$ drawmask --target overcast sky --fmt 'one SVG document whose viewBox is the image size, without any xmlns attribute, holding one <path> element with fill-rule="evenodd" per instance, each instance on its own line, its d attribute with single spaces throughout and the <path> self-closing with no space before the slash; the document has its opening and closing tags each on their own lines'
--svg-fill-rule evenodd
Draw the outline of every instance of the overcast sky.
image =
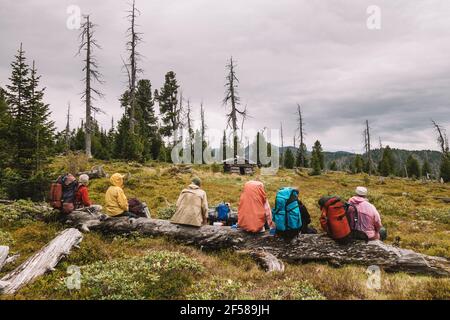
<svg viewBox="0 0 450 320">
<path fill-rule="evenodd" d="M 296 124 L 296 103 L 302 104 L 306 126 L 308 149 L 318 138 L 326 150 L 362 151 L 362 134 L 365 119 L 369 119 L 376 147 L 380 136 L 383 143 L 394 147 L 412 149 L 438 149 L 429 119 L 434 118 L 445 127 L 450 129 L 450 0 L 413 1 L 409 0 L 319 0 L 136 0 L 141 15 L 138 20 L 144 41 L 138 48 L 145 58 L 139 63 L 144 72 L 140 77 L 150 79 L 154 89 L 161 87 L 166 71 L 174 70 L 185 98 L 189 98 L 198 118 L 200 101 L 205 104 L 208 127 L 222 130 L 225 126 L 225 109 L 222 105 L 227 61 L 232 55 L 237 62 L 240 98 L 252 117 L 245 125 L 255 129 L 284 127 L 285 144 L 292 144 Z M 66 25 L 69 15 L 66 9 L 71 5 L 79 6 L 83 14 L 89 13 L 93 22 L 98 24 L 96 37 L 102 49 L 96 53 L 106 83 L 100 87 L 106 97 L 96 103 L 106 112 L 95 116 L 102 126 L 109 129 L 112 117 L 119 119 L 122 113 L 118 100 L 126 85 L 126 77 L 123 72 L 121 58 L 126 56 L 125 49 L 128 1 L 0 0 L 0 86 L 6 86 L 10 73 L 10 63 L 22 41 L 29 63 L 34 59 L 46 90 L 45 101 L 49 103 L 58 128 L 64 129 L 67 103 L 71 102 L 72 126 L 79 125 L 84 112 L 79 93 L 83 90 L 81 57 L 76 56 L 79 30 L 69 30 Z M 381 30 L 370 30 L 367 26 L 367 7 L 377 5 L 381 10 Z"/>
</svg>

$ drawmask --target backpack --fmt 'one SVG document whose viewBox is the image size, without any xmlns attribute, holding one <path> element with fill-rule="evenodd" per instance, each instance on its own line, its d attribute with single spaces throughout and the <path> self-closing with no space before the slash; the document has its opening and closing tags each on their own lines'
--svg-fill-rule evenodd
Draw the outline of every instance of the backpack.
<svg viewBox="0 0 450 320">
<path fill-rule="evenodd" d="M 217 220 L 220 221 L 227 221 L 228 219 L 229 214 L 230 210 L 228 206 L 224 203 L 220 203 L 217 207 L 216 209 L 217 213 Z"/>
<path fill-rule="evenodd" d="M 322 211 L 320 221 L 322 229 L 333 239 L 339 243 L 343 244 L 347 244 L 353 239 L 369 240 L 364 232 L 357 230 L 358 220 L 358 211 L 354 205 L 344 202 L 338 197 L 324 197 L 318 201 Z M 353 218 L 350 217 L 349 210 L 351 207 L 354 211 Z"/>
<path fill-rule="evenodd" d="M 294 233 L 298 234 L 302 226 L 301 216 L 298 199 L 298 191 L 294 189 L 289 187 L 285 187 L 280 189 L 277 193 L 276 197 L 276 201 L 275 208 L 272 210 L 273 220 L 276 225 L 276 233 L 281 234 L 286 232 L 290 233 L 294 232 Z"/>
<path fill-rule="evenodd" d="M 68 174 L 58 177 L 57 181 L 51 184 L 50 193 L 50 205 L 54 208 L 59 210 L 67 214 L 71 213 L 75 207 L 75 196 L 78 189 L 78 183 L 75 178 L 72 174 Z"/>
<path fill-rule="evenodd" d="M 128 200 L 129 211 L 128 209 L 128 211 L 138 216 L 139 217 L 143 217 L 150 218 L 150 214 L 148 210 L 147 205 L 144 203 L 135 198 L 132 198 Z"/>
</svg>

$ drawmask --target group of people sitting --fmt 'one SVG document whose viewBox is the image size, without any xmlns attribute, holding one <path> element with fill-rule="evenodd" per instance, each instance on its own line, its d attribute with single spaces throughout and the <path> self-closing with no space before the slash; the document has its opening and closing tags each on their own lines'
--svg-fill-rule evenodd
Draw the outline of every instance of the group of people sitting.
<svg viewBox="0 0 450 320">
<path fill-rule="evenodd" d="M 272 210 L 265 190 L 264 184 L 260 181 L 250 181 L 245 183 L 243 190 L 240 197 L 238 212 L 238 220 L 237 227 L 251 233 L 265 232 L 265 229 L 276 230 L 276 225 L 273 220 Z M 206 192 L 201 189 L 201 180 L 196 177 L 188 187 L 182 191 L 178 199 L 176 212 L 171 219 L 171 223 L 198 227 L 207 224 L 208 214 L 208 204 Z M 354 216 L 357 211 L 358 217 L 358 224 L 356 228 L 367 236 L 368 240 L 386 239 L 386 232 L 382 225 L 380 215 L 375 206 L 370 203 L 367 198 L 368 192 L 367 188 L 363 187 L 357 187 L 354 196 L 347 201 L 351 209 L 356 210 L 348 214 Z M 298 233 L 307 234 L 313 234 L 318 232 L 310 226 L 311 218 L 307 208 L 298 197 L 295 200 L 298 205 L 301 221 Z M 298 196 L 298 188 L 293 188 Z"/>
<path fill-rule="evenodd" d="M 240 198 L 238 209 L 238 218 L 236 227 L 251 233 L 257 233 L 269 230 L 274 233 L 277 228 L 263 182 L 257 180 L 245 182 Z M 86 174 L 79 176 L 79 186 L 76 192 L 76 208 L 91 211 L 102 211 L 111 217 L 126 217 L 135 218 L 147 216 L 129 208 L 131 204 L 123 190 L 125 176 L 115 172 L 110 178 L 111 185 L 106 192 L 104 209 L 98 205 L 94 205 L 90 199 L 88 190 L 89 178 Z M 200 178 L 194 177 L 188 187 L 182 190 L 176 204 L 176 211 L 171 219 L 171 223 L 198 227 L 208 224 L 208 202 L 206 192 L 201 188 L 202 184 Z M 382 225 L 380 215 L 376 208 L 368 200 L 368 191 L 366 187 L 356 187 L 355 194 L 347 202 L 353 211 L 350 215 L 357 213 L 358 217 L 357 229 L 365 234 L 368 240 L 385 240 L 386 232 Z M 294 196 L 294 207 L 291 200 L 289 207 L 298 208 L 300 216 L 298 233 L 306 234 L 317 233 L 315 229 L 310 226 L 311 218 L 307 208 L 298 198 L 299 188 L 291 188 Z"/>
<path fill-rule="evenodd" d="M 85 174 L 80 175 L 77 183 L 74 187 L 74 197 L 73 210 L 86 211 L 92 213 L 101 211 L 112 217 L 125 217 L 134 218 L 145 217 L 150 218 L 147 205 L 134 198 L 128 199 L 123 190 L 125 175 L 115 173 L 110 178 L 110 185 L 105 194 L 105 205 L 103 208 L 101 205 L 93 204 L 89 196 L 89 192 L 88 188 L 89 182 L 89 176 Z M 75 178 L 70 174 L 66 180 L 73 180 L 75 183 Z M 73 181 L 64 181 L 66 185 L 70 185 Z"/>
</svg>

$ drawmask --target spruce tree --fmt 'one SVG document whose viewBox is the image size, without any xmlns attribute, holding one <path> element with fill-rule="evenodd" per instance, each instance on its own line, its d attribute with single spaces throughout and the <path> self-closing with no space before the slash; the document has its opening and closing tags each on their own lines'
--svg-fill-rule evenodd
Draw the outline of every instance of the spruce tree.
<svg viewBox="0 0 450 320">
<path fill-rule="evenodd" d="M 15 176 L 10 189 L 10 198 L 31 198 L 35 200 L 43 200 L 47 186 L 46 175 L 44 171 L 47 158 L 53 150 L 54 125 L 50 118 L 49 106 L 43 102 L 44 90 L 39 88 L 39 78 L 33 61 L 33 66 L 31 70 L 26 63 L 25 54 L 21 45 L 12 65 L 12 72 L 9 85 L 7 85 L 7 97 L 8 109 L 11 115 L 11 145 L 16 146 L 11 151 L 11 176 Z"/>
<path fill-rule="evenodd" d="M 155 114 L 154 105 L 154 101 L 152 93 L 151 80 L 143 79 L 138 81 L 138 84 L 136 94 L 136 100 L 135 104 L 136 108 L 137 130 L 135 130 L 142 140 L 143 150 L 143 159 L 146 160 L 152 159 L 156 160 L 159 156 L 160 140 L 158 132 L 158 120 Z"/>
<path fill-rule="evenodd" d="M 384 148 L 382 158 L 379 164 L 379 171 L 380 175 L 385 176 L 393 175 L 396 171 L 396 163 L 392 153 L 391 147 L 387 146 Z"/>
<path fill-rule="evenodd" d="M 321 175 L 321 168 L 320 159 L 317 153 L 313 151 L 311 159 L 311 164 L 312 170 L 311 175 Z"/>
<path fill-rule="evenodd" d="M 425 160 L 422 166 L 421 171 L 422 175 L 426 177 L 427 177 L 427 174 L 431 175 L 432 171 L 431 173 L 431 168 L 429 163 L 428 160 Z"/>
<path fill-rule="evenodd" d="M 315 154 L 317 159 L 316 159 L 319 163 L 321 171 L 323 169 L 325 169 L 325 163 L 323 151 L 320 141 L 317 140 L 314 145 L 312 151 L 313 154 Z M 315 167 L 313 166 L 312 166 L 313 168 Z"/>
<path fill-rule="evenodd" d="M 289 169 L 293 169 L 295 164 L 295 159 L 292 150 L 289 148 L 287 148 L 284 159 L 284 164 L 285 168 Z"/>
<path fill-rule="evenodd" d="M 162 124 L 160 131 L 163 137 L 173 137 L 173 146 L 178 142 L 178 131 L 180 127 L 178 104 L 178 91 L 179 85 L 177 84 L 176 75 L 173 71 L 169 71 L 165 76 L 165 82 L 163 86 L 159 92 L 155 90 L 155 98 L 158 100 Z"/>
<path fill-rule="evenodd" d="M 305 144 L 304 143 L 300 145 L 297 151 L 296 160 L 296 166 L 301 167 L 305 167 L 305 168 L 309 167 L 309 165 L 307 155 L 307 148 Z"/>
<path fill-rule="evenodd" d="M 442 177 L 443 181 L 447 183 L 450 182 L 450 154 L 446 154 L 448 155 L 443 156 L 440 168 L 440 176 Z"/>
<path fill-rule="evenodd" d="M 353 167 L 354 173 L 362 173 L 364 169 L 364 163 L 363 159 L 361 155 L 356 155 L 353 162 Z"/>
<path fill-rule="evenodd" d="M 50 119 L 51 113 L 49 110 L 49 105 L 43 102 L 44 92 L 45 88 L 39 88 L 40 77 L 37 73 L 37 71 L 34 60 L 30 71 L 29 88 L 30 97 L 28 102 L 31 113 L 31 121 L 30 125 L 31 135 L 33 138 L 34 158 L 35 168 L 36 172 L 42 170 L 44 165 L 48 162 L 48 158 L 52 153 L 54 145 L 54 137 L 55 131 L 54 122 Z"/>
<path fill-rule="evenodd" d="M 16 147 L 12 152 L 13 164 L 13 168 L 21 172 L 25 176 L 31 176 L 32 172 L 33 156 L 33 152 L 32 133 L 30 129 L 31 123 L 31 114 L 28 102 L 30 97 L 30 88 L 29 67 L 26 63 L 25 53 L 22 48 L 22 43 L 11 66 L 13 70 L 9 79 L 10 83 L 7 87 L 6 95 L 10 113 L 12 117 L 11 134 L 11 144 Z"/>
<path fill-rule="evenodd" d="M 411 155 L 409 155 L 406 162 L 406 166 L 408 174 L 409 177 L 413 178 L 417 178 L 421 177 L 421 173 L 420 166 L 418 160 Z"/>
<path fill-rule="evenodd" d="M 13 151 L 11 153 L 13 146 L 11 142 L 12 137 L 10 129 L 11 128 L 12 120 L 8 106 L 5 97 L 6 93 L 4 89 L 0 88 L 0 138 L 0 172 L 7 167 L 11 163 Z M 0 177 L 1 179 L 1 172 Z"/>
<path fill-rule="evenodd" d="M 337 165 L 335 161 L 334 161 L 332 162 L 331 162 L 330 166 L 330 170 L 333 171 L 337 171 L 338 169 Z"/>
</svg>

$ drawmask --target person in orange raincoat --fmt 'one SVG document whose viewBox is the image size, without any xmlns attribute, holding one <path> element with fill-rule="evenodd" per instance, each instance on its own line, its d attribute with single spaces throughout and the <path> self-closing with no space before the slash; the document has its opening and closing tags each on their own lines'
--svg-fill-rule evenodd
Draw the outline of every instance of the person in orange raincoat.
<svg viewBox="0 0 450 320">
<path fill-rule="evenodd" d="M 244 188 L 241 194 L 238 210 L 238 227 L 244 230 L 255 233 L 264 231 L 264 227 L 267 222 L 270 228 L 276 227 L 272 221 L 272 215 L 271 210 L 264 187 L 263 183 L 259 181 L 250 181 L 244 184 Z"/>
</svg>

